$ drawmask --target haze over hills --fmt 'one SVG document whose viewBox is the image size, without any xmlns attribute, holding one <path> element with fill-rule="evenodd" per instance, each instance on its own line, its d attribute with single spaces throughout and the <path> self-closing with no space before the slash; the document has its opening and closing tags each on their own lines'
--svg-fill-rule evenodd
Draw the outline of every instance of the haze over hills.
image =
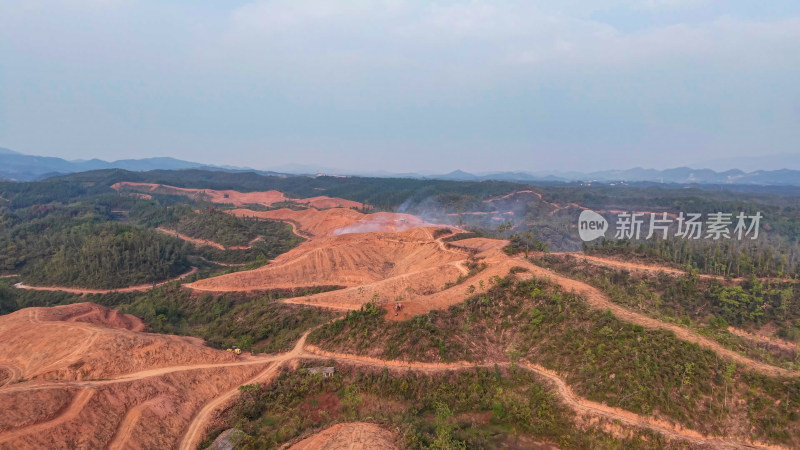
<svg viewBox="0 0 800 450">
<path fill-rule="evenodd" d="M 27 155 L 5 148 L 0 148 L 0 180 L 33 181 L 57 175 L 94 170 L 118 168 L 131 171 L 166 170 L 175 170 L 195 168 L 205 168 L 218 170 L 245 171 L 255 171 L 252 169 L 227 166 L 218 166 L 181 160 L 169 157 L 158 157 L 138 159 L 126 159 L 109 162 L 100 159 L 80 160 L 68 160 L 56 157 L 48 157 Z M 271 172 L 256 171 L 263 174 L 271 174 Z"/>
<path fill-rule="evenodd" d="M 207 169 L 233 171 L 248 171 L 268 175 L 315 175 L 319 174 L 363 176 L 382 178 L 401 178 L 434 179 L 461 181 L 482 181 L 487 180 L 525 182 L 642 182 L 688 184 L 711 184 L 785 186 L 800 186 L 800 170 L 785 168 L 770 170 L 757 170 L 748 172 L 738 169 L 720 171 L 704 168 L 679 167 L 661 170 L 640 167 L 590 172 L 548 170 L 523 171 L 509 171 L 470 173 L 459 169 L 448 173 L 437 173 L 429 171 L 400 173 L 385 170 L 363 171 L 351 171 L 308 164 L 291 164 L 260 170 L 244 167 L 225 166 L 186 161 L 168 157 L 117 160 L 111 162 L 98 159 L 69 161 L 61 158 L 27 155 L 0 147 L 0 179 L 20 181 L 31 181 L 57 175 L 94 170 L 116 168 L 133 171 L 197 169 Z M 768 155 L 744 158 L 720 160 L 712 164 L 717 167 L 738 163 L 743 167 L 795 167 L 800 160 L 797 155 Z"/>
<path fill-rule="evenodd" d="M 800 185 L 800 171 L 788 169 L 772 170 L 759 170 L 751 172 L 746 172 L 736 169 L 719 172 L 709 169 L 694 169 L 687 167 L 683 167 L 661 170 L 637 167 L 632 169 L 618 170 L 610 170 L 586 173 L 574 172 L 543 171 L 535 172 L 501 172 L 478 175 L 471 174 L 458 170 L 444 175 L 432 176 L 427 177 L 463 181 L 495 180 L 502 181 L 529 181 L 572 182 L 576 181 L 589 182 L 593 181 L 604 182 L 642 182 L 692 184 L 735 184 L 758 185 L 787 185 L 796 186 Z"/>
<path fill-rule="evenodd" d="M 770 170 L 793 169 L 800 170 L 800 154 L 784 153 L 773 154 L 717 158 L 704 160 L 694 164 L 690 164 L 690 166 L 697 169 L 704 168 L 709 168 L 721 171 L 739 168 L 751 168 L 759 170 Z"/>
</svg>

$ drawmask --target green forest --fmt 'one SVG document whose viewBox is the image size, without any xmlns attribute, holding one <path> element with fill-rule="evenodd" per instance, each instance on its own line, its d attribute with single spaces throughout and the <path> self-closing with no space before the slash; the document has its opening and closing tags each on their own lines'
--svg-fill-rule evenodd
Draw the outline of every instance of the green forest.
<svg viewBox="0 0 800 450">
<path fill-rule="evenodd" d="M 114 222 L 110 209 L 101 198 L 64 205 L 56 203 L 32 206 L 13 211 L 1 211 L 0 246 L 4 251 L 0 255 L 0 267 L 4 272 L 20 274 L 30 284 L 75 286 L 93 288 L 114 288 L 156 282 L 174 277 L 188 271 L 190 267 L 186 257 L 188 247 L 181 241 L 147 229 Z"/>
<path fill-rule="evenodd" d="M 190 270 L 190 265 L 186 257 L 186 243 L 150 230 L 112 223 L 95 224 L 87 223 L 73 226 L 58 233 L 30 236 L 26 250 L 36 252 L 37 257 L 24 265 L 19 274 L 28 282 L 37 285 L 73 286 L 95 288 L 116 288 L 157 282 L 175 277 Z"/>
<path fill-rule="evenodd" d="M 134 294 L 110 294 L 97 301 L 142 318 L 154 332 L 196 336 L 204 339 L 214 348 L 225 348 L 235 345 L 244 350 L 259 353 L 272 353 L 290 348 L 304 331 L 336 317 L 330 312 L 310 307 L 280 303 L 279 299 L 313 294 L 333 288 L 318 288 L 290 291 L 273 291 L 251 295 L 245 294 L 197 295 L 178 287 L 166 287 L 158 290 Z"/>
<path fill-rule="evenodd" d="M 283 222 L 250 218 L 236 217 L 210 204 L 199 211 L 189 204 L 164 205 L 158 200 L 152 201 L 140 201 L 133 205 L 128 216 L 131 221 L 146 227 L 161 227 L 193 238 L 211 241 L 227 247 L 254 247 L 256 251 L 243 254 L 248 257 L 261 252 L 265 258 L 270 259 L 287 251 L 304 240 L 293 233 L 290 226 Z M 236 255 L 234 251 L 229 255 Z"/>
<path fill-rule="evenodd" d="M 71 183 L 49 181 L 36 183 L 0 183 L 0 226 L 0 274 L 19 274 L 25 284 L 37 286 L 63 286 L 102 289 L 108 289 L 160 282 L 188 272 L 192 265 L 206 265 L 213 262 L 241 265 L 241 269 L 257 267 L 298 245 L 303 239 L 292 233 L 290 226 L 281 222 L 237 218 L 207 205 L 202 212 L 194 212 L 200 206 L 191 204 L 188 200 L 162 196 L 154 200 L 140 200 L 98 188 L 70 187 Z M 157 226 L 176 227 L 184 234 L 203 239 L 218 240 L 227 245 L 247 245 L 251 243 L 250 248 L 238 250 L 222 250 L 211 247 L 198 248 L 178 238 L 155 230 Z"/>
<path fill-rule="evenodd" d="M 628 240 L 603 240 L 584 247 L 587 254 L 633 257 L 652 262 L 666 263 L 676 268 L 690 267 L 705 273 L 729 277 L 748 277 L 752 275 L 760 277 L 800 277 L 800 248 L 797 242 L 790 243 L 775 236 L 770 238 L 763 238 L 758 243 L 740 242 L 736 240 L 717 241 L 699 240 L 665 239 L 647 240 L 635 242 Z"/>
<path fill-rule="evenodd" d="M 645 274 L 612 269 L 582 262 L 580 257 L 569 257 L 546 255 L 534 262 L 552 269 L 570 278 L 584 281 L 602 290 L 616 303 L 664 321 L 682 324 L 694 328 L 700 333 L 713 338 L 725 346 L 755 359 L 779 366 L 800 368 L 800 354 L 786 346 L 768 345 L 764 342 L 739 336 L 729 331 L 729 325 L 756 335 L 763 326 L 769 326 L 776 337 L 795 343 L 800 342 L 800 288 L 797 283 L 778 280 L 763 280 L 753 277 L 735 282 L 726 280 L 700 278 L 697 270 L 689 270 L 683 277 L 665 273 Z"/>
</svg>

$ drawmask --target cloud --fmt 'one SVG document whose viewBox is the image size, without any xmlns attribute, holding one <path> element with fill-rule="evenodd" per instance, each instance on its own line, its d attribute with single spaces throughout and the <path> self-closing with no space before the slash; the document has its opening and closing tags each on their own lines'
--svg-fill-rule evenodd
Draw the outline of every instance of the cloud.
<svg viewBox="0 0 800 450">
<path fill-rule="evenodd" d="M 81 157 L 97 156 L 96 148 L 119 148 L 128 153 L 153 149 L 219 158 L 217 148 L 230 145 L 239 149 L 239 163 L 256 165 L 265 150 L 289 148 L 302 157 L 324 158 L 331 148 L 344 153 L 348 164 L 380 164 L 385 158 L 375 156 L 375 148 L 413 155 L 412 159 L 392 156 L 399 169 L 414 169 L 413 160 L 445 165 L 454 158 L 499 151 L 510 161 L 589 161 L 596 147 L 611 155 L 647 147 L 632 164 L 660 164 L 665 147 L 678 147 L 672 154 L 692 157 L 699 151 L 746 150 L 767 139 L 778 150 L 789 149 L 799 136 L 796 112 L 800 91 L 795 80 L 800 74 L 800 6 L 778 0 L 755 9 L 745 1 L 700 0 L 494 1 L 477 0 L 420 2 L 395 0 L 334 2 L 318 0 L 225 2 L 130 0 L 6 0 L 0 3 L 0 145 L 45 153 L 67 149 Z M 291 151 L 275 164 L 291 162 Z"/>
<path fill-rule="evenodd" d="M 209 54 L 233 63 L 246 64 L 266 72 L 297 69 L 303 71 L 300 82 L 310 74 L 312 82 L 333 78 L 342 70 L 349 77 L 372 71 L 396 71 L 400 74 L 412 71 L 449 80 L 455 76 L 468 80 L 503 83 L 503 71 L 515 65 L 527 66 L 528 73 L 556 73 L 560 70 L 619 68 L 625 70 L 692 61 L 702 64 L 731 64 L 768 69 L 795 61 L 800 45 L 798 19 L 792 18 L 767 22 L 756 22 L 720 15 L 713 20 L 693 25 L 677 24 L 625 33 L 606 23 L 543 8 L 535 2 L 352 2 L 343 7 L 319 0 L 302 0 L 294 2 L 259 1 L 242 6 L 231 13 L 225 32 Z M 648 8 L 694 5 L 702 2 L 679 0 L 650 1 L 640 2 L 605 2 Z"/>
</svg>

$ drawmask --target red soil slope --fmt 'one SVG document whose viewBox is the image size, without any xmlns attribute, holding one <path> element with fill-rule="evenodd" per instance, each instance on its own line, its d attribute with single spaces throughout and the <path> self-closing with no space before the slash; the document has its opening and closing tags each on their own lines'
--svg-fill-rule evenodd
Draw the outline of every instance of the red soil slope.
<svg viewBox="0 0 800 450">
<path fill-rule="evenodd" d="M 386 213 L 363 214 L 356 211 L 338 208 L 323 211 L 307 210 L 297 211 L 286 209 L 262 212 L 241 209 L 230 211 L 234 215 L 289 221 L 310 239 L 291 251 L 278 257 L 272 264 L 255 270 L 235 273 L 198 281 L 186 286 L 194 290 L 215 292 L 250 291 L 336 285 L 344 289 L 284 301 L 341 310 L 357 309 L 369 301 L 376 300 L 386 308 L 389 319 L 404 319 L 432 309 L 441 309 L 462 301 L 472 292 L 488 289 L 494 277 L 504 277 L 518 262 L 499 251 L 507 242 L 493 239 L 468 239 L 449 244 L 433 237 L 437 229 L 414 215 Z M 398 315 L 390 311 L 395 302 L 401 302 L 404 306 Z M 482 266 L 483 270 L 470 272 L 468 262 Z"/>
<path fill-rule="evenodd" d="M 28 308 L 0 317 L 0 341 L 4 344 L 0 350 L 0 364 L 7 364 L 18 368 L 18 376 L 30 379 L 78 379 L 102 378 L 180 363 L 193 364 L 204 362 L 224 362 L 230 359 L 227 353 L 217 351 L 205 346 L 201 340 L 194 338 L 141 333 L 145 326 L 134 316 L 120 313 L 92 303 L 78 303 L 70 305 L 47 308 Z"/>
<path fill-rule="evenodd" d="M 465 258 L 461 254 L 442 250 L 432 237 L 433 228 L 420 228 L 397 233 L 361 233 L 315 238 L 280 256 L 270 265 L 250 271 L 238 272 L 195 282 L 187 285 L 193 289 L 207 291 L 246 291 L 335 285 L 351 287 L 372 283 L 390 278 L 448 265 Z M 457 276 L 458 270 L 452 266 L 452 272 Z"/>
<path fill-rule="evenodd" d="M 259 360 L 235 359 L 232 354 L 206 347 L 200 339 L 142 333 L 143 325 L 138 319 L 95 304 L 82 303 L 50 308 L 30 308 L 0 317 L 0 408 L 0 448 L 127 448 L 131 445 L 143 448 L 166 448 L 175 446 L 197 412 L 210 400 L 250 379 L 269 363 Z"/>
<path fill-rule="evenodd" d="M 426 226 L 435 226 L 415 216 L 408 214 L 382 212 L 378 213 L 366 214 L 350 209 L 342 208 L 335 208 L 321 211 L 309 209 L 301 210 L 282 209 L 270 211 L 254 211 L 247 209 L 236 209 L 229 212 L 239 217 L 253 217 L 285 221 L 295 224 L 301 233 L 308 237 L 315 237 L 357 233 L 386 232 L 398 232 Z"/>
<path fill-rule="evenodd" d="M 190 189 L 158 184 L 129 182 L 114 183 L 110 188 L 123 192 L 135 192 L 148 194 L 182 195 L 198 200 L 203 200 L 221 204 L 232 204 L 236 206 L 243 206 L 249 204 L 257 204 L 268 206 L 281 202 L 290 202 L 305 205 L 319 209 L 339 207 L 348 208 L 362 208 L 364 204 L 349 200 L 324 196 L 319 196 L 302 199 L 291 198 L 278 191 L 250 192 L 240 192 L 232 190 Z"/>
<path fill-rule="evenodd" d="M 289 450 L 323 450 L 346 449 L 381 450 L 397 449 L 398 447 L 395 443 L 395 437 L 391 432 L 371 423 L 361 422 L 354 422 L 350 423 L 338 423 L 305 439 L 290 447 Z"/>
</svg>

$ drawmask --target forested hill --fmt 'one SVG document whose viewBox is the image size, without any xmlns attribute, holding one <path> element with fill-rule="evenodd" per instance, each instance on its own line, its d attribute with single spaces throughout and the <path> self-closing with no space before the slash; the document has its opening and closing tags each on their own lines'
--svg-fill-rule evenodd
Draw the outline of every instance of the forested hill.
<svg viewBox="0 0 800 450">
<path fill-rule="evenodd" d="M 185 170 L 157 170 L 145 172 L 134 172 L 115 169 L 76 173 L 50 179 L 46 182 L 68 182 L 90 191 L 104 190 L 116 182 L 126 181 L 165 184 L 179 187 L 222 190 L 229 189 L 244 192 L 277 190 L 294 197 L 309 197 L 324 195 L 368 203 L 381 209 L 415 208 L 419 212 L 427 203 L 453 211 L 468 211 L 480 207 L 483 200 L 522 190 L 532 190 L 542 195 L 544 200 L 552 202 L 574 202 L 588 208 L 657 206 L 670 208 L 700 202 L 753 202 L 767 205 L 797 207 L 800 188 L 788 186 L 712 185 L 639 183 L 635 184 L 583 183 L 542 183 L 530 184 L 502 181 L 465 181 L 399 178 L 279 176 L 261 175 L 253 172 L 237 173 L 191 169 Z"/>
<path fill-rule="evenodd" d="M 83 184 L 90 183 L 97 188 L 106 187 L 118 182 L 125 181 L 164 184 L 178 187 L 223 190 L 235 190 L 243 192 L 278 190 L 288 195 L 301 198 L 323 195 L 338 197 L 384 207 L 397 207 L 405 203 L 418 203 L 435 196 L 443 194 L 482 198 L 504 194 L 529 187 L 518 183 L 490 181 L 478 182 L 392 178 L 335 177 L 327 176 L 312 177 L 304 176 L 267 176 L 254 173 L 237 173 L 197 170 L 133 172 L 121 170 L 100 170 L 67 175 L 52 180 L 77 182 Z"/>
<path fill-rule="evenodd" d="M 447 223 L 473 230 L 482 230 L 490 236 L 508 239 L 531 231 L 535 239 L 547 243 L 551 251 L 580 251 L 582 243 L 574 230 L 577 217 L 584 208 L 604 212 L 612 222 L 614 211 L 633 211 L 702 213 L 747 211 L 749 215 L 759 211 L 765 216 L 757 248 L 744 249 L 748 254 L 771 261 L 769 271 L 781 267 L 794 272 L 800 257 L 800 212 L 799 193 L 785 188 L 730 186 L 718 189 L 663 185 L 553 184 L 536 186 L 509 182 L 371 178 L 349 177 L 266 176 L 253 173 L 235 173 L 198 170 L 131 172 L 120 170 L 102 170 L 75 174 L 32 183 L 0 183 L 0 206 L 13 210 L 56 202 L 69 203 L 91 195 L 119 196 L 110 186 L 121 181 L 154 183 L 188 188 L 247 191 L 277 190 L 298 198 L 326 195 L 367 203 L 377 211 L 398 211 L 419 215 L 433 223 Z M 164 223 L 168 228 L 185 227 L 199 238 L 224 240 L 227 245 L 243 243 L 211 231 L 208 224 L 188 223 L 185 217 L 182 222 Z M 690 261 L 700 261 L 701 253 L 712 252 L 726 255 L 743 250 L 737 241 L 702 243 L 690 256 Z M 195 209 L 211 206 L 206 203 L 157 194 L 160 205 L 192 202 Z M 246 262 L 226 256 L 218 261 Z M 709 250 L 711 244 L 731 247 Z M 226 205 L 215 205 L 222 210 Z"/>
<path fill-rule="evenodd" d="M 91 288 L 118 288 L 132 285 L 154 283 L 180 275 L 191 267 L 186 257 L 188 246 L 184 242 L 149 229 L 118 223 L 112 220 L 110 212 L 99 198 L 88 197 L 84 201 L 67 205 L 52 203 L 24 208 L 12 212 L 0 207 L 0 271 L 22 274 L 24 282 L 36 285 L 73 286 Z"/>
<path fill-rule="evenodd" d="M 184 197 L 145 200 L 122 195 L 101 185 L 92 186 L 71 181 L 52 180 L 44 182 L 20 183 L 0 183 L 0 275 L 19 274 L 23 283 L 35 286 L 56 286 L 95 289 L 112 289 L 161 282 L 185 273 L 194 265 L 213 270 L 214 265 L 252 268 L 263 264 L 296 246 L 302 239 L 292 233 L 291 227 L 284 223 L 238 218 L 210 208 L 199 213 L 194 211 L 198 205 L 188 205 L 192 201 Z M 226 246 L 242 246 L 234 250 L 219 249 L 208 246 L 197 246 L 155 228 L 164 226 L 195 238 L 222 242 Z"/>
</svg>

